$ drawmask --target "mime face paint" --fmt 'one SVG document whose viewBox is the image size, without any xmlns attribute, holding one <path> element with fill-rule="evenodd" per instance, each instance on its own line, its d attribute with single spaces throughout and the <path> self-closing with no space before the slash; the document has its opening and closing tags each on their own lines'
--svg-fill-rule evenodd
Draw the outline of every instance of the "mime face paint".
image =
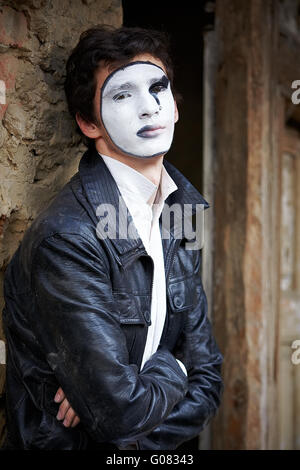
<svg viewBox="0 0 300 470">
<path fill-rule="evenodd" d="M 173 138 L 175 119 L 175 105 L 169 81 L 163 69 L 153 63 L 137 61 L 128 64 L 114 71 L 106 79 L 101 90 L 100 109 L 102 122 L 111 140 L 122 152 L 136 157 L 147 158 L 166 153 L 170 148 Z"/>
</svg>

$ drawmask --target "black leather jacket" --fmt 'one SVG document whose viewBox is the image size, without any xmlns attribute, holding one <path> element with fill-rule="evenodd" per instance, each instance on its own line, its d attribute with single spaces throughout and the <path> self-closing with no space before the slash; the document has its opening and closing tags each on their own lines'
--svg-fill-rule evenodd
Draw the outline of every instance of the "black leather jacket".
<svg viewBox="0 0 300 470">
<path fill-rule="evenodd" d="M 118 216 L 119 190 L 103 160 L 95 150 L 89 150 L 82 157 L 78 171 L 28 229 L 5 274 L 5 303 L 3 321 L 7 347 L 7 367 L 6 388 L 7 394 L 8 448 L 33 449 L 96 449 L 121 448 L 134 442 L 137 449 L 175 449 L 183 442 L 196 436 L 215 414 L 220 404 L 223 387 L 221 368 L 223 357 L 215 341 L 207 314 L 207 303 L 200 276 L 201 262 L 201 250 L 186 250 L 184 238 L 178 239 L 171 234 L 170 239 L 164 238 L 163 245 L 167 287 L 167 315 L 159 348 L 140 370 L 150 318 L 150 310 L 153 264 L 140 238 L 118 239 L 100 239 L 96 233 L 98 205 L 103 202 L 114 205 Z M 165 167 L 179 188 L 166 199 L 167 204 L 208 204 L 199 193 L 173 165 L 164 159 Z M 82 422 L 74 428 L 66 428 L 55 418 L 59 407 L 53 400 L 60 385 Z M 182 360 L 188 371 L 187 378 L 174 357 Z M 128 221 L 132 220 L 128 212 Z"/>
</svg>

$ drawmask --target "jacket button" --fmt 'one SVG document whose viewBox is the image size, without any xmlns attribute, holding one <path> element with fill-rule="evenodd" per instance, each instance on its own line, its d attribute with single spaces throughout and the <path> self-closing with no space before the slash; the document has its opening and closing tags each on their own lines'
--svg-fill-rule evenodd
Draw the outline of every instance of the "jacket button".
<svg viewBox="0 0 300 470">
<path fill-rule="evenodd" d="M 149 310 L 145 310 L 144 312 L 144 316 L 147 322 L 148 321 L 150 320 L 150 311 Z"/>
<path fill-rule="evenodd" d="M 181 307 L 182 305 L 182 300 L 179 296 L 175 296 L 174 299 L 174 303 L 176 307 Z"/>
</svg>

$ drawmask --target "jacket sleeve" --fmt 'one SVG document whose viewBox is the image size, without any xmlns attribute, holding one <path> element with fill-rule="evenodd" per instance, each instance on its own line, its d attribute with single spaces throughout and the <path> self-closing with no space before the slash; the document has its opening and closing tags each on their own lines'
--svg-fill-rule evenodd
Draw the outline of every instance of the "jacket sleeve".
<svg viewBox="0 0 300 470">
<path fill-rule="evenodd" d="M 151 431 L 167 417 L 173 408 L 184 396 L 187 391 L 187 378 L 181 369 L 172 353 L 167 350 L 159 350 L 148 360 L 141 373 L 135 364 L 130 364 L 126 340 L 116 314 L 116 307 L 113 298 L 107 259 L 100 252 L 87 238 L 76 234 L 61 234 L 48 237 L 37 248 L 32 267 L 31 280 L 36 302 L 32 320 L 32 326 L 45 354 L 46 359 L 56 378 L 82 423 L 93 439 L 99 442 L 116 442 L 120 439 L 130 442 L 131 436 L 137 437 Z"/>
<path fill-rule="evenodd" d="M 174 355 L 182 361 L 188 370 L 188 391 L 185 397 L 178 403 L 174 407 L 170 414 L 162 424 L 155 428 L 152 432 L 138 440 L 139 449 L 157 449 L 170 450 L 175 449 L 184 442 L 197 436 L 204 428 L 216 413 L 221 401 L 224 387 L 221 375 L 221 368 L 223 361 L 223 356 L 218 347 L 212 332 L 212 326 L 207 314 L 207 300 L 200 275 L 202 251 L 198 251 L 198 261 L 196 275 L 197 302 L 192 311 L 188 312 L 186 323 Z"/>
</svg>

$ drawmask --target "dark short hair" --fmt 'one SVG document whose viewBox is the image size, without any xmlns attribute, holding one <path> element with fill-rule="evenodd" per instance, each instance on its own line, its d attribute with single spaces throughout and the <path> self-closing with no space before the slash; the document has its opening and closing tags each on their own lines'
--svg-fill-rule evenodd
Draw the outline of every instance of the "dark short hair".
<svg viewBox="0 0 300 470">
<path fill-rule="evenodd" d="M 95 73 L 98 69 L 101 61 L 106 66 L 110 66 L 114 69 L 126 63 L 138 54 L 149 53 L 154 57 L 160 59 L 166 70 L 175 99 L 180 99 L 180 95 L 174 90 L 173 83 L 173 66 L 169 51 L 170 45 L 170 39 L 167 33 L 160 31 L 135 27 L 124 27 L 116 28 L 106 25 L 99 25 L 82 32 L 79 41 L 67 61 L 66 68 L 66 77 L 64 85 L 69 111 L 74 118 L 78 112 L 85 121 L 96 123 L 97 121 L 94 110 L 94 98 L 96 90 L 96 80 Z M 94 143 L 93 139 L 86 139 L 85 137 L 84 142 L 89 145 Z"/>
</svg>

